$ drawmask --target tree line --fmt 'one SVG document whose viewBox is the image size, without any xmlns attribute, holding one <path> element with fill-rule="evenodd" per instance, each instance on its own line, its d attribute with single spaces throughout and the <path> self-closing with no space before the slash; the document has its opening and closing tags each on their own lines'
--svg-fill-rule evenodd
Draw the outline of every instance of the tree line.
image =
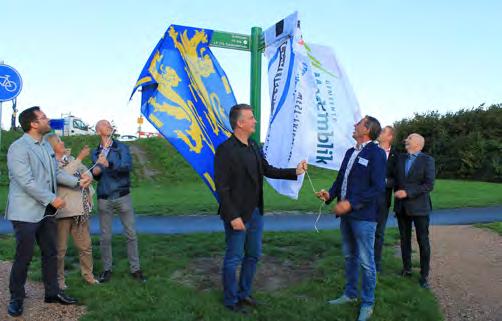
<svg viewBox="0 0 502 321">
<path fill-rule="evenodd" d="M 423 135 L 426 141 L 424 151 L 435 157 L 437 177 L 443 178 L 477 180 L 496 182 L 502 182 L 502 104 L 495 104 L 488 107 L 483 105 L 476 108 L 464 109 L 454 112 L 450 112 L 443 115 L 436 111 L 420 114 L 416 114 L 411 118 L 398 121 L 394 123 L 396 134 L 395 145 L 398 150 L 404 152 L 404 146 L 402 142 L 409 134 L 415 132 Z"/>
</svg>

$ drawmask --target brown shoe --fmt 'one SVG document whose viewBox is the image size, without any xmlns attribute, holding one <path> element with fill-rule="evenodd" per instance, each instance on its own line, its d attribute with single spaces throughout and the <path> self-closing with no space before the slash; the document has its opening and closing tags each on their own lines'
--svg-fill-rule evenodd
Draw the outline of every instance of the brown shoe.
<svg viewBox="0 0 502 321">
<path fill-rule="evenodd" d="M 242 305 L 251 306 L 249 307 L 254 307 L 254 308 L 258 306 L 259 304 L 252 296 L 248 296 L 244 298 L 240 300 L 239 299 L 239 304 Z"/>
<path fill-rule="evenodd" d="M 137 271 L 131 273 L 131 276 L 135 279 L 139 281 L 139 282 L 146 283 L 146 278 L 143 274 L 141 270 L 137 270 Z"/>
</svg>

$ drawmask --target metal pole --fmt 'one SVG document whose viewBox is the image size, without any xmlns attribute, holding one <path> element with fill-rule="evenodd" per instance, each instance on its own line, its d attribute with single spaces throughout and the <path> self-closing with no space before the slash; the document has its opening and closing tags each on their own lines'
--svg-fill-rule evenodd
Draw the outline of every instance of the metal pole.
<svg viewBox="0 0 502 321">
<path fill-rule="evenodd" d="M 261 69 L 262 65 L 261 60 L 261 49 L 260 47 L 261 43 L 262 29 L 259 27 L 252 27 L 251 32 L 251 39 L 250 43 L 251 59 L 250 87 L 250 103 L 253 108 L 255 117 L 257 119 L 256 130 L 252 137 L 256 142 L 260 143 L 260 135 L 261 101 Z"/>
</svg>

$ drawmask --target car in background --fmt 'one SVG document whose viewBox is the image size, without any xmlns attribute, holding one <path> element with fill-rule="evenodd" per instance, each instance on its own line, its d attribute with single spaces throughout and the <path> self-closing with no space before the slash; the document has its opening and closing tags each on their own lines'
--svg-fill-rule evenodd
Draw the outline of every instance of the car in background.
<svg viewBox="0 0 502 321">
<path fill-rule="evenodd" d="M 138 137 L 134 135 L 123 135 L 119 137 L 118 140 L 124 142 L 130 141 L 134 141 L 138 139 Z"/>
</svg>

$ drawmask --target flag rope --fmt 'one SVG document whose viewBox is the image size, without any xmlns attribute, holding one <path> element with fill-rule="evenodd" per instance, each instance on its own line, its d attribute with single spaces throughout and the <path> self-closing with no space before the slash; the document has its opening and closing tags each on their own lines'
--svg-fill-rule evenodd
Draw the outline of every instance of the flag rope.
<svg viewBox="0 0 502 321">
<path fill-rule="evenodd" d="M 322 208 L 324 207 L 325 203 L 325 202 L 321 200 L 320 207 L 319 205 L 318 215 L 315 221 L 314 226 L 316 232 L 319 232 L 318 227 L 318 223 L 322 214 Z M 316 193 L 316 190 L 314 186 L 310 176 L 307 170 L 305 172 L 312 188 L 313 192 Z"/>
</svg>

